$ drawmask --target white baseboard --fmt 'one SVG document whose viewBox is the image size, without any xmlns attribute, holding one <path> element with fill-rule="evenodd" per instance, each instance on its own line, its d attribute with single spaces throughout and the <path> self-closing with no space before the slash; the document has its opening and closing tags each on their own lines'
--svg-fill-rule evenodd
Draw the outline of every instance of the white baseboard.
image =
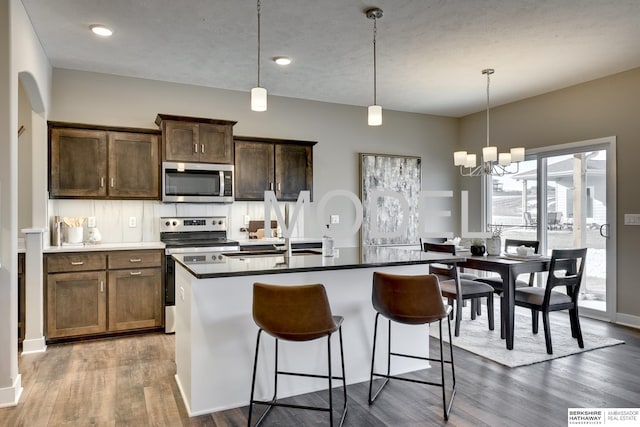
<svg viewBox="0 0 640 427">
<path fill-rule="evenodd" d="M 27 354 L 45 352 L 46 348 L 45 338 L 43 337 L 33 339 L 25 339 L 22 344 L 22 355 Z"/>
<path fill-rule="evenodd" d="M 621 325 L 632 327 L 638 329 L 640 329 L 640 317 L 638 316 L 631 315 L 618 313 L 616 317 L 616 319 L 615 323 Z"/>
<path fill-rule="evenodd" d="M 12 386 L 5 388 L 0 388 L 0 408 L 7 407 L 16 406 L 18 403 L 20 398 L 23 391 L 21 384 L 21 376 L 22 375 L 18 374 Z"/>
</svg>

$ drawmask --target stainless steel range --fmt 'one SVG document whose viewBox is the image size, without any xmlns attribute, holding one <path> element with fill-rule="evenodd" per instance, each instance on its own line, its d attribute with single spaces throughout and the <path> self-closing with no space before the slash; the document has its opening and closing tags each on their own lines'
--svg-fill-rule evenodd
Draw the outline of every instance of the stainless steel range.
<svg viewBox="0 0 640 427">
<path fill-rule="evenodd" d="M 223 262 L 224 257 L 220 253 L 240 250 L 239 242 L 227 239 L 227 217 L 162 217 L 160 224 L 160 239 L 165 245 L 165 333 L 175 332 L 175 261 L 172 256 L 180 257 L 186 263 L 208 263 Z"/>
</svg>

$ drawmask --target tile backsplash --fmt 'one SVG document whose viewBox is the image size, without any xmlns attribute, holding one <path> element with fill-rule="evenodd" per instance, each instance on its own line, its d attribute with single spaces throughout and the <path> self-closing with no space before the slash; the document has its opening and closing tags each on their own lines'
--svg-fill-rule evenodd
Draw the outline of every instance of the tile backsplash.
<svg viewBox="0 0 640 427">
<path fill-rule="evenodd" d="M 79 217 L 95 217 L 96 225 L 102 236 L 102 242 L 107 243 L 132 242 L 152 242 L 159 241 L 160 228 L 160 217 L 201 216 L 224 216 L 228 218 L 228 237 L 234 239 L 248 239 L 248 234 L 239 230 L 245 225 L 245 215 L 252 220 L 264 220 L 264 204 L 260 202 L 235 202 L 231 204 L 206 204 L 164 203 L 157 201 L 125 200 L 91 200 L 69 199 L 53 199 L 48 201 L 50 217 L 56 216 Z M 303 237 L 304 220 L 301 216 L 297 221 L 291 237 Z M 136 227 L 129 227 L 129 221 L 131 217 L 135 217 Z M 84 229 L 84 241 L 88 236 L 88 228 L 85 220 Z M 281 212 L 284 212 L 284 203 L 280 203 Z M 275 220 L 274 213 L 271 218 Z"/>
</svg>

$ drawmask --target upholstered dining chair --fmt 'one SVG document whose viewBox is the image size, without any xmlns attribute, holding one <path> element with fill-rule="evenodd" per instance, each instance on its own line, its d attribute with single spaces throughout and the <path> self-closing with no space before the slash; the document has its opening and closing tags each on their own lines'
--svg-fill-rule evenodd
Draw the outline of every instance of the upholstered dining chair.
<svg viewBox="0 0 640 427">
<path fill-rule="evenodd" d="M 259 425 L 274 406 L 328 412 L 329 416 L 329 425 L 333 426 L 333 400 L 332 379 L 342 380 L 343 396 L 344 402 L 339 425 L 343 424 L 347 411 L 347 387 L 345 377 L 342 332 L 341 326 L 344 319 L 340 316 L 333 316 L 331 310 L 324 286 L 320 284 L 300 285 L 276 285 L 261 283 L 253 283 L 253 319 L 259 327 L 256 344 L 251 389 L 249 413 L 247 426 L 251 426 L 253 408 L 255 404 L 260 404 L 268 407 L 255 425 Z M 297 342 L 315 340 L 317 339 L 327 339 L 328 366 L 327 375 L 285 371 L 278 370 L 278 340 Z M 277 389 L 279 375 L 319 378 L 328 379 L 328 406 L 315 406 L 297 405 L 278 401 Z M 263 331 L 275 338 L 275 358 L 274 393 L 272 399 L 268 401 L 255 399 L 254 395 L 261 335 Z M 339 336 L 340 357 L 342 368 L 342 376 L 332 375 L 332 366 L 331 337 L 337 331 Z"/>
<path fill-rule="evenodd" d="M 475 280 L 461 279 L 457 266 L 454 262 L 450 264 L 429 264 L 429 273 L 437 275 L 440 280 L 441 293 L 448 301 L 450 306 L 455 302 L 455 336 L 459 336 L 462 313 L 463 301 L 468 300 L 478 300 L 478 305 L 481 298 L 487 298 L 487 305 L 489 329 L 494 331 L 494 321 L 493 298 L 494 289 L 490 286 Z M 428 252 L 441 252 L 455 254 L 455 245 L 447 245 L 424 243 L 424 249 Z M 471 304 L 471 318 L 475 319 L 477 311 L 476 305 Z"/>
<path fill-rule="evenodd" d="M 451 308 L 444 305 L 437 275 L 400 275 L 378 272 L 374 272 L 372 288 L 372 305 L 376 311 L 374 331 L 368 402 L 372 404 L 383 389 L 391 379 L 442 387 L 442 402 L 445 420 L 448 420 L 456 390 L 455 369 L 453 359 L 453 349 L 451 333 L 451 323 L 449 315 Z M 408 325 L 427 325 L 438 322 L 439 332 L 439 359 L 392 351 L 392 322 Z M 391 375 L 391 356 L 438 362 L 440 366 L 441 379 L 439 383 Z M 375 360 L 378 325 L 380 315 L 388 320 L 388 325 L 386 373 L 380 373 L 375 370 Z M 442 322 L 447 318 L 449 342 L 449 360 L 445 360 L 443 348 Z M 450 364 L 452 378 L 451 395 L 448 405 L 446 399 L 445 364 Z M 384 381 L 372 396 L 374 377 L 384 378 Z M 429 339 L 427 330 L 427 344 Z"/>
<path fill-rule="evenodd" d="M 515 289 L 515 305 L 530 309 L 532 314 L 532 330 L 534 334 L 538 332 L 538 312 L 542 313 L 545 336 L 546 348 L 548 355 L 553 353 L 551 337 L 549 315 L 550 311 L 568 310 L 571 328 L 572 337 L 577 339 L 580 348 L 584 347 L 578 312 L 578 297 L 583 276 L 587 249 L 583 248 L 580 249 L 554 249 L 552 252 L 547 282 L 545 287 L 524 287 Z M 553 289 L 565 287 L 565 293 Z"/>
</svg>

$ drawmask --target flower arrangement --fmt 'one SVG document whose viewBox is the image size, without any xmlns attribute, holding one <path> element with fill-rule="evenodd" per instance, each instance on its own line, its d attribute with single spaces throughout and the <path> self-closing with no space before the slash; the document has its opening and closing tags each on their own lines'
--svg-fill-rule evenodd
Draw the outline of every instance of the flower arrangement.
<svg viewBox="0 0 640 427">
<path fill-rule="evenodd" d="M 491 224 L 487 224 L 487 231 L 491 232 L 493 238 L 494 237 L 500 237 L 502 234 L 504 228 L 502 224 L 496 224 L 498 225 Z"/>
</svg>

